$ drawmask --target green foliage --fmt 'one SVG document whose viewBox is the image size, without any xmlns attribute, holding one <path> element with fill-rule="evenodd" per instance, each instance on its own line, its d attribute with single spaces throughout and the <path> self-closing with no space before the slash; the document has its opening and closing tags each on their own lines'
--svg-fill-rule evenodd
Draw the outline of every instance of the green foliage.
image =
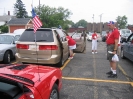
<svg viewBox="0 0 133 99">
<path fill-rule="evenodd" d="M 124 14 L 124 16 L 118 16 L 116 19 L 116 20 L 118 24 L 119 29 L 123 29 L 126 28 L 127 22 L 127 18 Z"/>
<path fill-rule="evenodd" d="M 4 25 L 0 26 L 1 33 L 8 33 L 8 26 Z"/>
<path fill-rule="evenodd" d="M 25 8 L 25 6 L 21 0 L 16 0 L 16 3 L 14 5 L 15 14 L 17 18 L 27 18 L 28 16 L 28 14 Z"/>
<path fill-rule="evenodd" d="M 57 26 L 61 25 L 63 29 L 68 29 L 69 27 L 67 26 L 71 23 L 68 19 L 69 17 L 72 13 L 67 9 L 61 8 L 63 7 L 56 8 L 52 8 L 48 6 L 42 5 L 40 5 L 40 12 L 39 10 L 39 6 L 36 8 L 35 9 L 37 16 L 38 14 L 43 24 L 42 28 L 43 27 L 48 28 L 55 27 L 59 27 Z"/>
<path fill-rule="evenodd" d="M 87 25 L 88 22 L 83 19 L 81 20 L 79 20 L 75 25 L 74 23 L 72 27 L 78 28 L 79 26 L 83 26 L 84 28 L 88 26 Z"/>
</svg>

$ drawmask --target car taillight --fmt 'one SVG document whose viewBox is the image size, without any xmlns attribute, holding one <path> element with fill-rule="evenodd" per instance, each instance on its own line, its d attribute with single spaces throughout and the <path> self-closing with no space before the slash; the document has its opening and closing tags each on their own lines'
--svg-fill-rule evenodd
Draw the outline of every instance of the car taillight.
<svg viewBox="0 0 133 99">
<path fill-rule="evenodd" d="M 33 94 L 30 92 L 26 92 L 28 93 L 25 93 L 21 96 L 17 99 L 35 99 Z"/>
<path fill-rule="evenodd" d="M 57 50 L 58 48 L 58 46 L 56 45 L 39 45 L 39 50 Z"/>
<path fill-rule="evenodd" d="M 25 95 L 26 99 L 34 99 L 34 95 L 33 94 L 29 92 L 30 93 L 25 93 Z"/>
<path fill-rule="evenodd" d="M 29 49 L 29 45 L 23 44 L 18 44 L 15 46 L 19 49 Z"/>
</svg>

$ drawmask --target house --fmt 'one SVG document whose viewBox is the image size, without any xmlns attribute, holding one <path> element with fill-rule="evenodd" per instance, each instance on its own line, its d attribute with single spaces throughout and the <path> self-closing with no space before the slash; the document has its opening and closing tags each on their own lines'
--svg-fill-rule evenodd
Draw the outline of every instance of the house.
<svg viewBox="0 0 133 99">
<path fill-rule="evenodd" d="M 30 18 L 12 18 L 7 24 L 9 29 L 9 33 L 13 33 L 15 31 L 13 30 L 20 29 L 24 29 L 31 28 L 33 26 L 32 21 L 32 19 Z"/>
<path fill-rule="evenodd" d="M 5 15 L 1 16 L 0 17 L 0 26 L 3 25 L 4 25 L 9 21 L 10 21 L 13 16 Z"/>
</svg>

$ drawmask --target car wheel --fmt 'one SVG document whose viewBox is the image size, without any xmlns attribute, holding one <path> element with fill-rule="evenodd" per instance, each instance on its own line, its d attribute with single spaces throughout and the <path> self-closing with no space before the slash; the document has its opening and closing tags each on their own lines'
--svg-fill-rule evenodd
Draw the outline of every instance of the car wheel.
<svg viewBox="0 0 133 99">
<path fill-rule="evenodd" d="M 52 90 L 50 94 L 50 98 L 48 99 L 59 99 L 59 93 L 57 84 L 53 84 L 55 85 L 52 87 Z"/>
<path fill-rule="evenodd" d="M 11 55 L 9 51 L 7 51 L 4 56 L 3 62 L 7 64 L 9 64 L 11 61 Z"/>
<path fill-rule="evenodd" d="M 123 60 L 125 58 L 124 53 L 122 48 L 121 53 L 120 55 Z"/>
</svg>

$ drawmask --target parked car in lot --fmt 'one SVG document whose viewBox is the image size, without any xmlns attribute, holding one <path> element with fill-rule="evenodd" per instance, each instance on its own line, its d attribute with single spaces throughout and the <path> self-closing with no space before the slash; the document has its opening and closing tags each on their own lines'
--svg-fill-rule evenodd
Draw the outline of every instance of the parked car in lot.
<svg viewBox="0 0 133 99">
<path fill-rule="evenodd" d="M 18 41 L 16 46 L 17 48 L 17 52 L 15 56 L 16 56 L 17 61 L 24 63 L 29 63 L 46 64 L 54 64 L 59 67 L 61 67 L 66 60 L 68 59 L 69 55 L 69 51 L 68 42 L 66 38 L 66 34 L 60 29 L 56 28 L 41 28 L 36 31 L 36 34 L 35 34 L 33 29 L 26 29 L 23 33 Z"/>
<path fill-rule="evenodd" d="M 106 31 L 102 31 L 102 35 L 101 35 L 103 43 L 104 42 L 106 41 L 106 37 L 107 35 Z"/>
<path fill-rule="evenodd" d="M 90 32 L 88 33 L 87 34 L 87 39 L 88 41 L 92 41 L 92 34 L 94 34 Z"/>
<path fill-rule="evenodd" d="M 0 47 L 1 45 L 0 50 L 0 61 L 4 61 L 3 62 L 8 64 L 9 63 L 11 62 L 11 58 L 12 60 L 15 56 L 16 50 L 16 43 L 15 45 L 16 42 L 20 37 L 22 33 L 3 33 L 5 34 L 0 34 Z"/>
<path fill-rule="evenodd" d="M 121 58 L 127 58 L 132 61 L 133 61 L 133 33 L 131 34 L 130 35 L 127 39 L 127 40 L 124 39 L 122 44 L 121 47 Z"/>
<path fill-rule="evenodd" d="M 58 68 L 51 67 L 45 66 L 34 65 L 28 64 L 0 64 L 0 99 L 59 99 L 59 92 L 62 86 L 62 73 L 60 69 Z"/>
<path fill-rule="evenodd" d="M 120 41 L 122 44 L 124 40 L 128 40 L 127 39 L 130 35 L 132 33 L 126 33 L 122 35 Z"/>
<path fill-rule="evenodd" d="M 71 36 L 76 42 L 76 49 L 74 49 L 74 52 L 83 52 L 85 50 L 86 44 L 86 37 L 81 36 L 81 33 L 75 33 Z"/>
</svg>

